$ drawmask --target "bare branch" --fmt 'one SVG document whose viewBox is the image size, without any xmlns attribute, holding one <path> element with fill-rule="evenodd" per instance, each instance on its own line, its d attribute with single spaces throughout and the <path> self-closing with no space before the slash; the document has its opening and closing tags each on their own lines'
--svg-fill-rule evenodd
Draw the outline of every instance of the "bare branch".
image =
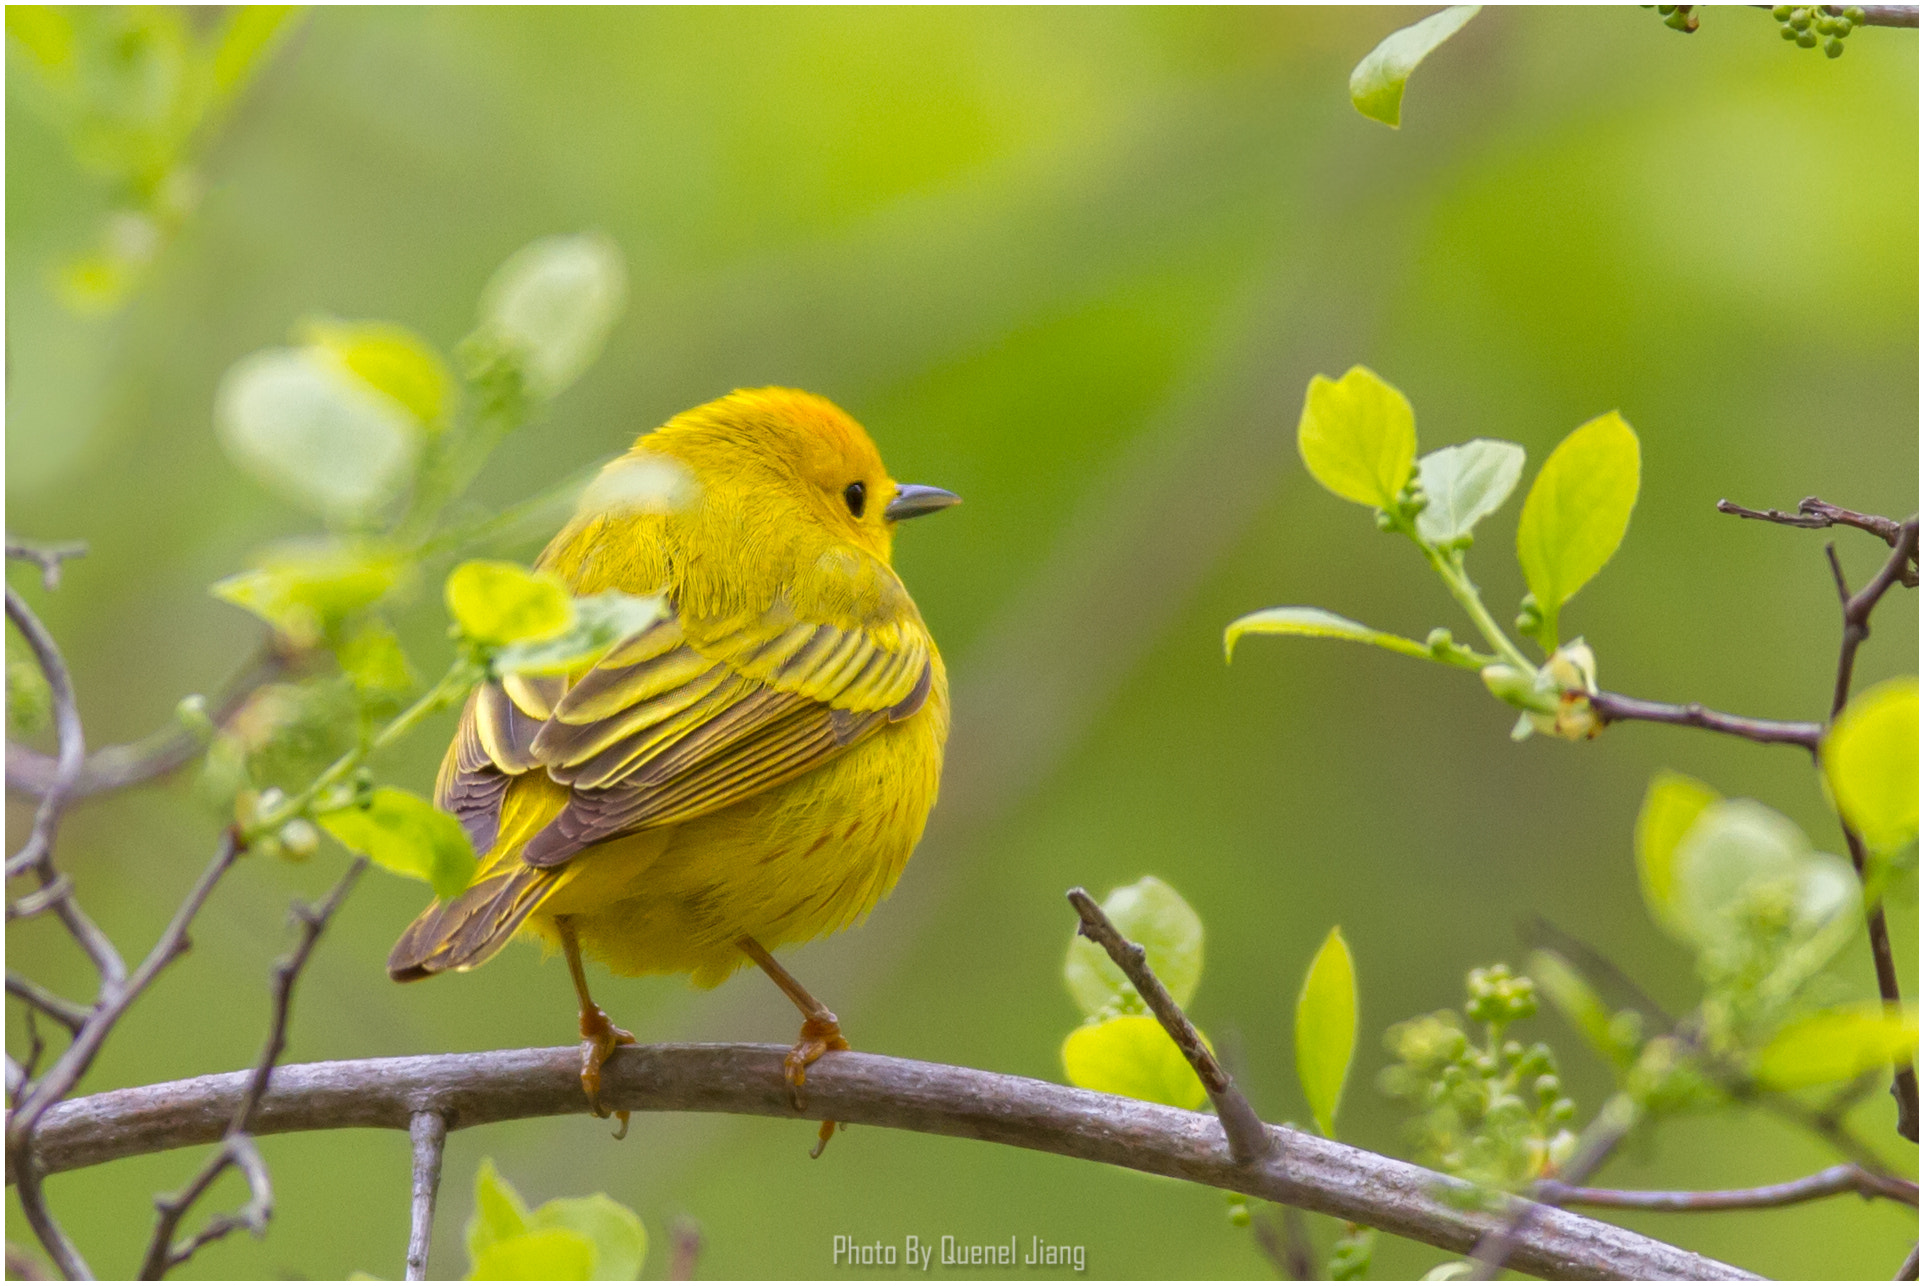
<svg viewBox="0 0 1924 1286">
<path fill-rule="evenodd" d="M 1647 701 L 1606 692 L 1588 694 L 1589 705 L 1607 723 L 1625 721 L 1644 721 L 1691 727 L 1738 737 L 1761 744 L 1787 744 L 1799 746 L 1814 752 L 1822 735 L 1822 726 L 1816 723 L 1757 719 L 1719 713 L 1694 702 L 1680 705 Z"/>
<path fill-rule="evenodd" d="M 139 1277 L 155 1281 L 192 1257 L 202 1247 L 243 1227 L 258 1237 L 264 1235 L 274 1209 L 271 1179 L 251 1136 L 252 1124 L 285 1046 L 294 988 L 322 933 L 366 867 L 366 859 L 357 856 L 320 906 L 295 903 L 290 913 L 301 925 L 296 946 L 273 967 L 271 1018 L 267 1040 L 229 1124 L 221 1146 L 184 1190 L 174 1196 L 157 1198 L 158 1219 Z M 182 1243 L 174 1239 L 181 1220 L 228 1168 L 238 1168 L 246 1178 L 251 1198 L 239 1211 L 214 1217 L 201 1231 Z"/>
<path fill-rule="evenodd" d="M 64 560 L 85 556 L 89 547 L 83 542 L 68 542 L 57 544 L 39 544 L 8 537 L 6 541 L 6 556 L 8 560 L 29 562 L 38 566 L 41 572 L 43 587 L 50 591 L 58 588 Z"/>
<path fill-rule="evenodd" d="M 793 1108 L 780 1072 L 785 1045 L 637 1045 L 620 1047 L 604 1065 L 603 1102 L 621 1110 L 726 1112 L 799 1120 L 828 1119 L 1006 1144 L 1183 1179 L 1331 1215 L 1462 1254 L 1495 1223 L 1463 1201 L 1469 1185 L 1420 1167 L 1290 1129 L 1269 1126 L 1273 1153 L 1255 1164 L 1240 1163 L 1226 1150 L 1219 1123 L 1209 1115 L 1002 1074 L 853 1052 L 839 1054 L 810 1069 L 808 1110 Z M 578 1046 L 294 1065 L 279 1067 L 253 1121 L 256 1136 L 303 1130 L 371 1127 L 405 1130 L 423 1109 L 441 1112 L 452 1129 L 582 1111 Z M 244 1071 L 109 1092 L 63 1103 L 49 1112 L 34 1144 L 34 1157 L 45 1172 L 60 1172 L 124 1157 L 219 1140 L 252 1075 Z M 1746 1272 L 1626 1230 L 1554 1208 L 1544 1208 L 1519 1238 L 1512 1266 L 1540 1276 L 1592 1279 L 1745 1279 Z"/>
<path fill-rule="evenodd" d="M 90 1014 L 90 1010 L 64 998 L 21 975 L 8 971 L 6 978 L 6 992 L 20 999 L 31 1008 L 45 1014 L 72 1032 L 78 1031 Z"/>
<path fill-rule="evenodd" d="M 1914 1242 L 1913 1247 L 1893 1279 L 1899 1281 L 1913 1281 L 1919 1279 L 1919 1245 Z"/>
<path fill-rule="evenodd" d="M 1867 1199 L 1881 1197 L 1917 1207 L 1919 1186 L 1912 1181 L 1876 1173 L 1846 1162 L 1796 1180 L 1744 1189 L 1697 1191 L 1621 1190 L 1578 1187 L 1554 1179 L 1538 1184 L 1537 1196 L 1557 1205 L 1588 1205 L 1608 1208 L 1688 1212 L 1775 1208 L 1852 1192 Z"/>
<path fill-rule="evenodd" d="M 411 1190 L 411 1228 L 405 1263 L 405 1281 L 425 1281 L 431 1242 L 432 1229 L 447 1130 L 447 1120 L 439 1113 L 431 1109 L 413 1114 L 409 1129 L 413 1155 Z"/>
<path fill-rule="evenodd" d="M 1761 510 L 1750 509 L 1725 499 L 1718 502 L 1717 507 L 1721 513 L 1805 529 L 1821 529 L 1842 525 L 1865 531 L 1876 536 L 1893 548 L 1900 542 L 1902 523 L 1884 516 L 1866 514 L 1836 506 L 1813 496 L 1803 499 L 1794 514 L 1775 509 Z M 1914 587 L 1918 585 L 1915 554 L 1900 574 L 1900 580 L 1907 586 Z"/>
<path fill-rule="evenodd" d="M 1196 1029 L 1147 963 L 1145 949 L 1124 937 L 1084 889 L 1076 887 L 1066 894 L 1080 917 L 1079 933 L 1100 945 L 1125 975 L 1194 1069 L 1216 1109 L 1232 1154 L 1241 1162 L 1253 1163 L 1267 1156 L 1275 1144 L 1264 1123 L 1203 1042 Z"/>
</svg>

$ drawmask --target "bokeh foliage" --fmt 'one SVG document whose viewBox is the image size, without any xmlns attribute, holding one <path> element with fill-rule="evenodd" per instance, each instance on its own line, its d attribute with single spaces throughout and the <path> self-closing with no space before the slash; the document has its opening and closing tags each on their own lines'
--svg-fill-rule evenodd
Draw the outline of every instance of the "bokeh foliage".
<svg viewBox="0 0 1924 1286">
<path fill-rule="evenodd" d="M 118 315 L 75 317 L 57 282 L 119 206 L 8 79 L 9 527 L 93 544 L 44 613 L 71 658 L 94 740 L 140 736 L 243 657 L 254 626 L 204 588 L 307 522 L 227 462 L 213 428 L 221 374 L 307 317 L 398 318 L 448 349 L 502 257 L 543 233 L 600 228 L 628 260 L 628 307 L 601 359 L 533 430 L 506 440 L 478 487 L 485 507 L 508 505 L 614 454 L 642 429 L 739 384 L 790 383 L 831 395 L 871 428 L 897 476 L 954 488 L 968 505 L 902 537 L 897 560 L 955 671 L 957 726 L 943 805 L 899 892 L 862 929 L 794 953 L 793 968 L 838 1010 L 859 1047 L 1053 1077 L 1075 1009 L 1058 985 L 1070 884 L 1107 888 L 1158 872 L 1209 925 L 1209 972 L 1193 1012 L 1264 1114 L 1307 1123 L 1290 1037 L 1302 966 L 1335 922 L 1355 949 L 1365 1031 L 1459 1002 L 1465 968 L 1516 953 L 1512 924 L 1538 912 L 1627 963 L 1673 1008 L 1695 999 L 1690 954 L 1648 922 L 1634 877 L 1632 835 L 1646 783 L 1665 766 L 1782 810 L 1823 849 L 1839 843 L 1825 799 L 1798 755 L 1664 728 L 1615 728 L 1589 746 L 1508 740 L 1509 718 L 1477 686 L 1366 648 L 1251 646 L 1222 667 L 1220 624 L 1259 602 L 1310 602 L 1416 639 L 1435 621 L 1435 581 L 1302 471 L 1293 436 L 1307 378 L 1363 362 L 1409 394 L 1430 444 L 1509 438 L 1540 462 L 1572 427 L 1617 407 L 1642 439 L 1643 488 L 1625 545 L 1572 607 L 1618 691 L 1806 719 L 1826 709 L 1838 626 L 1819 536 L 1720 519 L 1716 498 L 1785 506 L 1808 494 L 1900 516 L 1916 507 L 1917 37 L 1864 30 L 1836 63 L 1785 46 L 1767 15 L 1730 12 L 1686 39 L 1633 10 L 1488 10 L 1427 61 L 1399 133 L 1358 116 L 1345 89 L 1357 59 L 1417 11 L 315 10 L 234 105 L 198 162 L 207 190 Z M 1216 1194 L 1003 1149 L 859 1129 L 810 1164 L 808 1126 L 692 1118 L 641 1119 L 621 1145 L 586 1115 L 453 1136 L 434 1270 L 460 1272 L 465 1177 L 491 1154 L 531 1200 L 603 1190 L 658 1231 L 682 1211 L 703 1224 L 705 1275 L 822 1274 L 832 1234 L 1083 1241 L 1100 1274 L 1247 1275 L 1265 1267 Z M 574 1036 L 565 974 L 522 949 L 474 974 L 396 988 L 380 963 L 425 891 L 368 880 L 337 920 L 303 984 L 291 1056 L 313 1058 L 560 1043 Z M 254 1056 L 287 896 L 332 878 L 320 862 L 249 866 L 212 902 L 194 951 L 121 1029 L 86 1089 L 238 1067 Z M 197 1265 L 230 1276 L 397 1271 L 406 1231 L 406 1139 L 343 1132 L 265 1142 L 282 1198 L 269 1240 L 223 1242 Z M 184 786 L 90 807 L 69 823 L 64 859 L 110 931 L 146 942 L 204 857 L 212 825 Z M 1888 1276 L 1915 1229 L 1897 1208 L 1840 1200 L 1789 1212 L 1623 1220 L 1774 1276 Z M 1808 1172 L 1829 1158 L 1765 1118 L 1689 1117 L 1604 1172 L 1619 1185 L 1711 1186 Z M 677 980 L 602 981 L 597 999 L 645 1039 L 788 1039 L 787 1004 L 752 977 L 700 995 Z M 149 1198 L 190 1168 L 166 1155 L 53 1179 L 49 1191 L 104 1272 L 130 1267 Z M 1400 1109 L 1370 1090 L 1386 1056 L 1366 1035 L 1342 1107 L 1345 1139 L 1397 1151 Z M 1916 600 L 1893 596 L 1860 660 L 1860 685 L 1910 669 Z M 411 657 L 446 660 L 445 615 L 429 594 L 399 628 Z M 32 925 L 8 949 L 50 983 L 84 975 Z M 439 752 L 430 733 L 382 765 L 386 777 L 425 791 Z M 1901 975 L 1915 976 L 1915 883 L 1890 893 Z M 1559 1070 L 1580 1103 L 1604 1099 L 1612 1072 L 1571 1055 Z M 1376 1275 L 1420 1273 L 1437 1255 L 1384 1238 Z M 1491 602 L 1516 602 L 1522 575 L 1495 556 L 1479 562 Z M 1835 968 L 1846 995 L 1872 996 L 1866 952 L 1853 943 Z M 1840 554 L 1860 584 L 1885 551 L 1840 531 Z M 1860 1109 L 1866 1134 L 1889 1136 L 1889 1106 Z M 538 537 L 493 551 L 525 562 Z"/>
</svg>

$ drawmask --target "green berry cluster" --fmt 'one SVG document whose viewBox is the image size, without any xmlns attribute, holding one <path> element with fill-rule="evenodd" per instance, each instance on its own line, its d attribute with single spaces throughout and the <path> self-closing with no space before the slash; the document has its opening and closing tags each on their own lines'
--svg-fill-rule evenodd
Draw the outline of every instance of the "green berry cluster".
<svg viewBox="0 0 1924 1286">
<path fill-rule="evenodd" d="M 1694 11 L 1695 6 L 1656 5 L 1656 10 L 1664 18 L 1664 25 L 1680 32 L 1691 33 L 1698 29 L 1699 20 Z"/>
<path fill-rule="evenodd" d="M 1865 24 L 1865 12 L 1860 6 L 1849 6 L 1834 14 L 1829 7 L 1779 5 L 1772 8 L 1772 16 L 1780 24 L 1780 34 L 1784 40 L 1793 42 L 1802 48 L 1815 48 L 1821 41 L 1827 57 L 1837 59 L 1844 51 L 1844 41 L 1855 28 Z"/>
<path fill-rule="evenodd" d="M 1432 1166 L 1487 1188 L 1515 1190 L 1560 1164 L 1575 1147 L 1576 1137 L 1567 1127 L 1576 1115 L 1575 1103 L 1564 1094 L 1554 1054 L 1547 1045 L 1504 1038 L 1508 1027 L 1537 1013 L 1535 983 L 1500 964 L 1470 971 L 1464 1015 L 1446 1010 L 1398 1024 L 1386 1033 L 1385 1044 L 1397 1062 L 1382 1073 L 1380 1088 L 1416 1109 L 1409 1132 L 1420 1155 Z M 1464 1018 L 1484 1031 L 1482 1042 L 1471 1039 Z"/>
</svg>

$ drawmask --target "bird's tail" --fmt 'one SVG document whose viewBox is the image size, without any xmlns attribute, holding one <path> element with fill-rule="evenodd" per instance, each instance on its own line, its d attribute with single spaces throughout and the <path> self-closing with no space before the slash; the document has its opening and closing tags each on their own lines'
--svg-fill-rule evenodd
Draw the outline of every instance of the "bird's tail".
<svg viewBox="0 0 1924 1286">
<path fill-rule="evenodd" d="M 512 859 L 482 877 L 452 901 L 434 903 L 409 926 L 391 952 L 386 966 L 393 981 L 407 982 L 451 970 L 469 970 L 486 962 L 507 943 L 529 915 L 555 888 L 565 869 L 542 869 Z"/>
</svg>

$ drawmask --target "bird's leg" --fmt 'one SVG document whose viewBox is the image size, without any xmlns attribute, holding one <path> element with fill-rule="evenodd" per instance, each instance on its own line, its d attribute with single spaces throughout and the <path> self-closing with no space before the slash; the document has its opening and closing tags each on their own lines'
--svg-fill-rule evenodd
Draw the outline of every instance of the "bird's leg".
<svg viewBox="0 0 1924 1286">
<path fill-rule="evenodd" d="M 775 983 L 805 1016 L 799 1040 L 784 1059 L 784 1073 L 789 1087 L 791 1103 L 798 1111 L 805 1107 L 802 1091 L 807 1068 L 828 1052 L 851 1048 L 840 1028 L 836 1015 L 811 994 L 752 937 L 738 938 L 738 945 Z M 837 1128 L 836 1121 L 823 1121 L 818 1143 L 810 1156 L 818 1157 Z"/>
<path fill-rule="evenodd" d="M 569 916 L 557 916 L 555 920 L 580 1004 L 579 1031 L 585 1043 L 582 1058 L 581 1082 L 594 1116 L 606 1118 L 611 1114 L 600 1103 L 601 1067 L 617 1045 L 636 1043 L 632 1033 L 614 1026 L 603 1010 L 593 1002 L 588 989 L 577 939 Z M 629 1120 L 628 1111 L 617 1111 L 612 1114 L 619 1120 L 616 1139 L 625 1137 Z"/>
</svg>

